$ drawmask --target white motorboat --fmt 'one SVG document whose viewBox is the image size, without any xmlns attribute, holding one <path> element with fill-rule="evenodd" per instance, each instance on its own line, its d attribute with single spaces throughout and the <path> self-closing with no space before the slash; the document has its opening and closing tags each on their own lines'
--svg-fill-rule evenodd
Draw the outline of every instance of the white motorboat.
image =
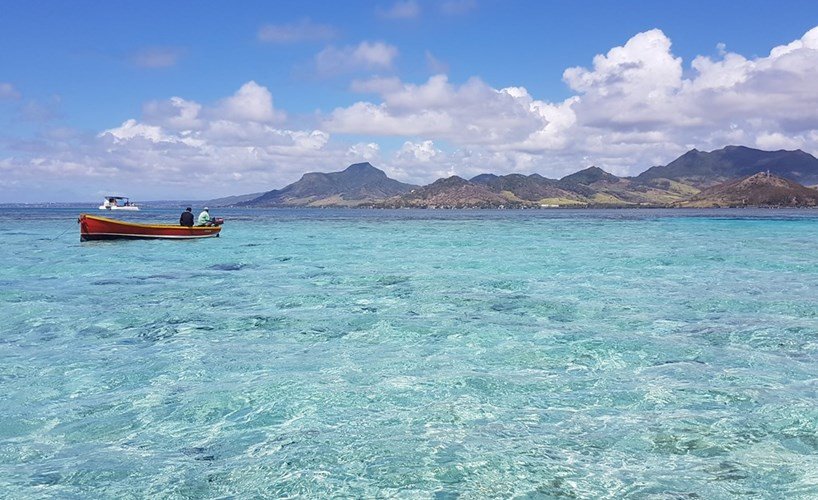
<svg viewBox="0 0 818 500">
<path fill-rule="evenodd" d="M 135 211 L 139 211 L 139 207 L 135 204 L 130 202 L 127 197 L 113 196 L 106 196 L 104 199 L 103 204 L 98 207 L 101 210 Z"/>
</svg>

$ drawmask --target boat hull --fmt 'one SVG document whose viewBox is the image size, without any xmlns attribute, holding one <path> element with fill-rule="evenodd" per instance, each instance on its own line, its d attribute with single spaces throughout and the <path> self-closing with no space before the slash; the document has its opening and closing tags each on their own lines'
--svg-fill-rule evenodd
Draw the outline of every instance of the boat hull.
<svg viewBox="0 0 818 500">
<path fill-rule="evenodd" d="M 191 227 L 160 224 L 141 224 L 82 214 L 79 218 L 81 241 L 125 239 L 194 239 L 218 237 L 221 230 L 220 226 Z"/>
<path fill-rule="evenodd" d="M 133 205 L 127 206 L 108 206 L 102 205 L 98 208 L 101 210 L 118 211 L 138 211 L 140 210 L 137 206 Z"/>
</svg>

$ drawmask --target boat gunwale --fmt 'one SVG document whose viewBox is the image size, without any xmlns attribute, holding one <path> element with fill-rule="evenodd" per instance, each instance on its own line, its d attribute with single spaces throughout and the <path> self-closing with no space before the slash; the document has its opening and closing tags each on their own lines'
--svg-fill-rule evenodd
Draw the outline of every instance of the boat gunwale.
<svg viewBox="0 0 818 500">
<path fill-rule="evenodd" d="M 213 230 L 219 231 L 222 226 L 186 226 L 170 224 L 145 224 L 122 221 L 120 220 L 86 214 L 81 214 L 79 219 L 87 218 L 110 223 L 128 226 L 151 229 L 187 229 L 196 231 Z"/>
</svg>

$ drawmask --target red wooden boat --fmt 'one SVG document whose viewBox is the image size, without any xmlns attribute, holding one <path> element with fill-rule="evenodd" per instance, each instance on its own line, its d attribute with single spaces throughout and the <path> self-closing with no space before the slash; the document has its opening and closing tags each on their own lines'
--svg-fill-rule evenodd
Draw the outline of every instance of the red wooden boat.
<svg viewBox="0 0 818 500">
<path fill-rule="evenodd" d="M 120 221 L 108 218 L 82 214 L 79 218 L 81 241 L 117 239 L 190 239 L 214 237 L 218 237 L 221 229 L 221 225 L 207 226 L 196 226 L 190 227 L 166 224 L 143 224 Z"/>
</svg>

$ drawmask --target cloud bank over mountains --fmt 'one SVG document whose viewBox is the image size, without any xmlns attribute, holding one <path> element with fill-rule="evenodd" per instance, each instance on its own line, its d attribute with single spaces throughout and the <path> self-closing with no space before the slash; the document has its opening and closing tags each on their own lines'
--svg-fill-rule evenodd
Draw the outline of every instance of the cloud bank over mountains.
<svg viewBox="0 0 818 500">
<path fill-rule="evenodd" d="M 134 192 L 135 178 L 144 186 L 158 186 L 155 196 L 215 196 L 227 194 L 222 183 L 229 180 L 231 192 L 250 192 L 283 186 L 310 170 L 333 170 L 356 161 L 370 161 L 400 181 L 425 183 L 445 175 L 469 176 L 483 172 L 536 172 L 555 178 L 594 164 L 618 175 L 634 175 L 653 165 L 665 163 L 690 148 L 713 149 L 732 143 L 767 149 L 801 149 L 818 154 L 818 26 L 790 44 L 773 47 L 767 56 L 749 58 L 720 47 L 718 57 L 698 56 L 687 64 L 673 53 L 671 40 L 658 28 L 637 34 L 623 44 L 593 58 L 589 65 L 567 68 L 561 76 L 573 95 L 557 103 L 539 99 L 522 85 L 497 89 L 477 76 L 458 83 L 439 73 L 418 84 L 395 77 L 370 77 L 353 81 L 349 89 L 360 98 L 355 102 L 306 117 L 292 116 L 262 82 L 248 81 L 233 94 L 211 103 L 198 103 L 181 96 L 144 103 L 142 114 L 94 134 L 44 134 L 37 141 L 5 145 L 14 155 L 0 160 L 0 191 L 11 194 L 71 178 L 81 185 Z M 325 48 L 314 59 L 319 72 L 338 74 L 351 66 L 368 72 L 391 69 L 399 50 L 386 42 L 362 42 L 355 46 Z M 261 29 L 260 40 L 286 44 L 296 37 L 287 26 Z M 7 103 L 26 100 L 11 83 L 0 83 L 0 98 Z M 309 24 L 313 40 L 332 36 L 330 28 Z M 468 8 L 468 2 L 451 3 L 453 7 Z M 403 2 L 404 15 L 413 3 Z"/>
</svg>

